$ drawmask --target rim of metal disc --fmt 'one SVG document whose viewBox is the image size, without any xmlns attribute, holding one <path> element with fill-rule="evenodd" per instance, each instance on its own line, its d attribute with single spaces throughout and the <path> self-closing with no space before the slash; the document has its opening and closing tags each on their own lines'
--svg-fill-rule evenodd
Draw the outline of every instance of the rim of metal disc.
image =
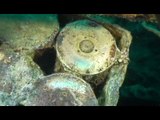
<svg viewBox="0 0 160 120">
<path fill-rule="evenodd" d="M 56 42 L 56 50 L 58 58 L 62 64 L 62 66 L 66 68 L 70 71 L 75 72 L 82 75 L 93 75 L 101 73 L 105 71 L 111 67 L 111 66 L 115 63 L 110 61 L 109 65 L 105 66 L 102 66 L 103 69 L 99 71 L 98 70 L 92 71 L 89 72 L 89 73 L 76 69 L 76 66 L 75 69 L 70 66 L 72 65 L 68 64 L 67 64 L 66 60 L 63 59 L 63 55 L 61 55 L 61 52 L 59 50 L 59 43 L 57 42 L 58 40 Z M 110 32 L 110 31 L 105 28 L 101 25 L 97 23 L 96 22 L 97 26 L 100 26 L 103 31 L 104 28 L 104 32 L 106 29 L 106 33 L 107 31 L 112 39 L 113 37 L 114 42 L 113 40 L 113 44 L 114 44 L 116 48 L 115 52 L 115 56 L 114 59 L 116 59 L 117 53 L 119 51 L 117 46 L 116 43 L 115 39 L 114 38 Z M 92 22 L 94 21 L 86 20 L 77 20 L 79 21 L 74 21 L 74 22 L 67 24 L 71 26 L 73 23 L 73 25 L 78 24 L 76 23 L 83 21 L 88 22 Z M 60 31 L 59 35 L 60 35 L 64 32 L 67 25 Z M 87 67 L 86 71 L 88 69 Z"/>
<path fill-rule="evenodd" d="M 39 79 L 48 79 L 46 83 L 48 84 L 48 83 L 53 81 L 53 79 L 55 79 L 59 77 L 62 79 L 66 80 L 67 82 L 68 80 L 69 79 L 73 79 L 70 81 L 74 82 L 78 81 L 79 83 L 90 87 L 91 91 L 92 89 L 89 83 L 88 83 L 83 79 L 82 78 L 75 75 L 76 74 L 66 73 L 54 73 L 52 74 L 47 76 L 43 76 L 43 77 Z"/>
<path fill-rule="evenodd" d="M 81 78 L 76 76 L 76 75 L 69 73 L 55 73 L 50 75 L 49 75 L 42 78 L 41 78 L 42 80 L 45 79 L 47 80 L 45 84 L 50 88 L 52 89 L 53 86 L 53 89 L 66 89 L 66 88 L 70 89 L 74 91 L 85 95 L 85 94 L 87 95 L 89 91 L 90 94 L 89 94 L 91 98 L 95 98 L 96 99 L 95 93 L 94 92 L 92 88 L 89 83 L 88 83 L 84 80 Z M 87 90 L 88 92 L 86 92 Z"/>
</svg>

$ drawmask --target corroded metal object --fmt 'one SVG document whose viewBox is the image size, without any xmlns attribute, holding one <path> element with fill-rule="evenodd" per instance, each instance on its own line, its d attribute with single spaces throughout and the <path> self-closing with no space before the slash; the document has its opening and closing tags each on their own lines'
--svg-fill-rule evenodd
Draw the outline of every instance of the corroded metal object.
<svg viewBox="0 0 160 120">
<path fill-rule="evenodd" d="M 61 31 L 57 38 L 56 48 L 58 57 L 59 59 L 62 63 L 62 65 L 71 71 L 83 75 L 90 75 L 97 74 L 101 72 L 103 72 L 114 64 L 116 57 L 118 49 L 117 49 L 115 40 L 114 39 L 110 32 L 102 26 L 94 22 L 87 20 L 81 20 L 69 24 Z"/>
<path fill-rule="evenodd" d="M 89 20 L 80 20 L 66 25 L 62 30 L 58 36 L 56 46 L 57 54 L 59 59 L 57 59 L 57 63 L 59 67 L 59 71 L 71 72 L 81 77 L 92 85 L 93 84 L 97 86 L 103 83 L 104 85 L 101 95 L 98 98 L 100 105 L 113 106 L 117 105 L 119 97 L 119 90 L 124 80 L 128 64 L 129 58 L 129 48 L 131 43 L 132 37 L 129 31 L 126 30 L 117 25 L 113 25 L 103 21 L 94 17 L 86 16 L 81 16 L 80 19 L 83 17 Z M 97 50 L 99 52 L 97 55 Z"/>
<path fill-rule="evenodd" d="M 58 36 L 57 38 L 56 47 L 58 59 L 57 62 L 61 63 L 63 67 L 60 68 L 63 69 L 58 71 L 58 72 L 63 71 L 65 71 L 73 73 L 81 77 L 91 84 L 92 86 L 96 86 L 101 84 L 106 76 L 108 72 L 108 70 L 116 61 L 117 57 L 120 52 L 118 48 L 117 47 L 115 39 L 109 31 L 101 25 L 89 20 L 81 20 L 71 23 L 67 24 L 62 30 Z"/>
<path fill-rule="evenodd" d="M 21 102 L 22 105 L 29 106 L 98 106 L 98 102 L 89 84 L 87 83 L 82 79 L 73 75 L 65 73 L 56 73 L 58 74 L 54 74 L 45 77 L 35 83 L 35 88 L 31 94 L 26 100 Z"/>
</svg>

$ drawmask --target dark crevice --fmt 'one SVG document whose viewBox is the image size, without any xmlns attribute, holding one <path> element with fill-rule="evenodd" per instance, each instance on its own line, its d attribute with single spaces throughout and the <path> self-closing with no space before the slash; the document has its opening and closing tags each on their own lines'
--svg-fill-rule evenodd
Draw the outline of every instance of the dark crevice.
<svg viewBox="0 0 160 120">
<path fill-rule="evenodd" d="M 2 45 L 2 41 L 0 39 L 0 47 Z"/>
<path fill-rule="evenodd" d="M 56 56 L 56 50 L 53 48 L 48 48 L 44 49 L 40 49 L 35 51 L 35 54 L 33 59 L 36 64 L 38 64 L 46 76 L 47 75 L 51 74 L 55 71 L 53 71 L 55 66 Z"/>
<path fill-rule="evenodd" d="M 25 106 L 23 104 L 19 103 L 15 106 Z"/>
<path fill-rule="evenodd" d="M 60 32 L 59 30 L 55 37 L 51 45 L 52 47 L 56 45 L 56 42 Z"/>
<path fill-rule="evenodd" d="M 103 77 L 104 81 L 95 88 L 97 89 L 94 89 L 94 94 L 95 92 L 96 97 L 98 100 L 100 106 L 103 105 L 104 105 L 105 99 L 104 95 L 105 97 L 104 93 L 104 88 L 107 82 L 105 81 L 108 80 L 108 74 L 104 79 Z"/>
<path fill-rule="evenodd" d="M 103 89 L 106 82 L 104 80 L 104 82 L 98 85 L 99 86 L 94 86 L 94 90 L 93 88 L 95 94 L 97 98 L 99 98 L 101 94 Z"/>
<path fill-rule="evenodd" d="M 4 38 L 0 37 L 0 46 L 4 43 L 5 43 L 6 40 Z"/>
<path fill-rule="evenodd" d="M 58 17 L 59 22 L 60 26 L 60 28 L 62 28 L 67 24 L 73 22 L 77 20 L 85 19 L 85 18 L 76 14 L 59 14 Z"/>
<path fill-rule="evenodd" d="M 104 86 L 105 86 L 106 82 L 106 80 L 108 78 L 102 78 L 105 80 L 101 81 L 101 83 L 97 83 L 90 81 L 88 81 L 88 82 L 92 88 L 95 95 L 97 99 L 101 99 L 99 101 L 100 106 L 101 105 L 105 104 L 104 103 L 104 99 L 101 97 L 105 95 L 102 95 Z M 97 79 L 98 80 L 101 80 L 99 79 L 101 78 Z M 96 78 L 91 78 L 94 79 Z M 98 82 L 99 81 L 97 81 L 97 82 Z"/>
<path fill-rule="evenodd" d="M 59 16 L 58 14 L 58 19 L 60 27 L 61 28 L 63 28 L 70 20 L 69 21 L 68 16 L 67 18 L 65 14 L 60 14 Z"/>
</svg>

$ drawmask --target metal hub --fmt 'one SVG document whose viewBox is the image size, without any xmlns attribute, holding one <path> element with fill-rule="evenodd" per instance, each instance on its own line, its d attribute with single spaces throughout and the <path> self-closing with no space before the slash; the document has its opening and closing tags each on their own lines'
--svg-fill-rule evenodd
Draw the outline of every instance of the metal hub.
<svg viewBox="0 0 160 120">
<path fill-rule="evenodd" d="M 94 47 L 94 45 L 92 41 L 88 40 L 84 40 L 80 42 L 79 47 L 82 52 L 87 53 L 91 53 L 93 51 Z"/>
</svg>

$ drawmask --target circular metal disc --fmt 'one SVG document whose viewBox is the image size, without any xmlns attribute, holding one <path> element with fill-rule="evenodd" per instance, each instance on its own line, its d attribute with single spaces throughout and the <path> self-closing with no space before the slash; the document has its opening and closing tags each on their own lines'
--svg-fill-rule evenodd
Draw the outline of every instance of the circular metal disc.
<svg viewBox="0 0 160 120">
<path fill-rule="evenodd" d="M 66 67 L 70 70 L 76 72 L 80 74 L 87 75 L 96 74 L 104 71 L 112 65 L 116 55 L 116 44 L 114 39 L 110 32 L 102 26 L 92 21 L 86 20 L 81 20 L 68 24 L 64 27 L 60 33 L 57 38 L 56 47 L 58 57 L 62 63 L 62 65 Z"/>
<path fill-rule="evenodd" d="M 93 91 L 89 84 L 82 79 L 73 75 L 65 73 L 58 73 L 47 76 L 43 78 L 35 84 L 36 88 L 28 99 L 28 100 L 24 102 L 24 105 L 29 106 L 27 105 L 36 106 L 98 106 L 98 100 L 97 100 Z"/>
</svg>

